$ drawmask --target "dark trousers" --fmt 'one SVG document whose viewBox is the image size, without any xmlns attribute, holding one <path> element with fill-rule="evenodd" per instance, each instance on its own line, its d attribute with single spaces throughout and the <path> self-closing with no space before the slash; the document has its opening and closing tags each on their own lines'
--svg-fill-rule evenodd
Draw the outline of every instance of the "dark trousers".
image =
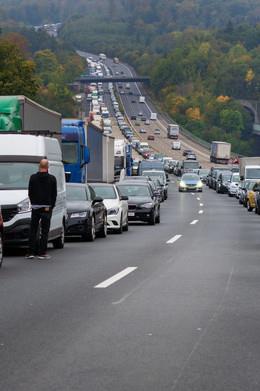
<svg viewBox="0 0 260 391">
<path fill-rule="evenodd" d="M 45 211 L 45 207 L 40 209 L 33 209 L 32 212 L 30 229 L 29 246 L 29 250 L 30 254 L 43 254 L 46 252 L 48 243 L 48 235 L 50 227 L 51 219 L 52 215 L 52 211 Z"/>
</svg>

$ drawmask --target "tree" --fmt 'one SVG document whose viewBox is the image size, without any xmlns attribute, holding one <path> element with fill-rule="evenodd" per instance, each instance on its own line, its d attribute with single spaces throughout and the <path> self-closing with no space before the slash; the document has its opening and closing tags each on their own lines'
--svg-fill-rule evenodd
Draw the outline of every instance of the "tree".
<svg viewBox="0 0 260 391">
<path fill-rule="evenodd" d="M 25 59 L 16 46 L 4 40 L 0 40 L 0 87 L 1 95 L 24 95 L 34 98 L 38 90 L 39 86 L 37 80 L 35 72 L 35 65 L 33 61 Z"/>
<path fill-rule="evenodd" d="M 225 109 L 220 112 L 220 123 L 223 128 L 229 133 L 235 132 L 239 132 L 240 133 L 244 128 L 243 119 L 242 114 L 237 110 Z"/>
</svg>

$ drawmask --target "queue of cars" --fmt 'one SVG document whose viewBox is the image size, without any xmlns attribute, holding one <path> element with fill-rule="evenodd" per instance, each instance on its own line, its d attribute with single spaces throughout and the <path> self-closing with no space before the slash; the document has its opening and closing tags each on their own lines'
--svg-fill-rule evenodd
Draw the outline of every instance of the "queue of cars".
<svg viewBox="0 0 260 391">
<path fill-rule="evenodd" d="M 229 197 L 237 197 L 239 204 L 243 205 L 250 212 L 254 210 L 256 214 L 260 214 L 260 180 L 254 179 L 241 180 L 238 166 L 232 166 L 230 167 L 213 167 L 211 168 L 206 180 L 208 187 L 216 191 L 217 193 L 228 194 Z"/>
</svg>

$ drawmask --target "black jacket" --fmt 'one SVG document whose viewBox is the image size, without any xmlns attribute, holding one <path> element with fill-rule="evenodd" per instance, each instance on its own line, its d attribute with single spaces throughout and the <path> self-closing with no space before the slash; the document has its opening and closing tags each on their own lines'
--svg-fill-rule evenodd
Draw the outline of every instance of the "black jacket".
<svg viewBox="0 0 260 391">
<path fill-rule="evenodd" d="M 53 207 L 55 206 L 57 194 L 57 185 L 56 178 L 52 175 L 46 172 L 39 172 L 34 174 L 30 177 L 29 186 L 29 198 L 32 205 L 47 205 Z"/>
</svg>

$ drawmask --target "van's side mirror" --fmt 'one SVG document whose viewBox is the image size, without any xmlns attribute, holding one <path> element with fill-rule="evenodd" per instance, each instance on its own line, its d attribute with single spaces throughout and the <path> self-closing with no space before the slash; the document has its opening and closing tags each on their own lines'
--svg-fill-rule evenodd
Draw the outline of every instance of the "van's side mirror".
<svg viewBox="0 0 260 391">
<path fill-rule="evenodd" d="M 128 196 L 120 196 L 120 200 L 123 201 L 128 201 L 129 200 Z"/>
<path fill-rule="evenodd" d="M 65 178 L 66 182 L 69 182 L 71 177 L 71 172 L 65 172 Z"/>
<path fill-rule="evenodd" d="M 244 176 L 240 176 L 240 180 L 243 181 L 244 180 Z"/>
</svg>

